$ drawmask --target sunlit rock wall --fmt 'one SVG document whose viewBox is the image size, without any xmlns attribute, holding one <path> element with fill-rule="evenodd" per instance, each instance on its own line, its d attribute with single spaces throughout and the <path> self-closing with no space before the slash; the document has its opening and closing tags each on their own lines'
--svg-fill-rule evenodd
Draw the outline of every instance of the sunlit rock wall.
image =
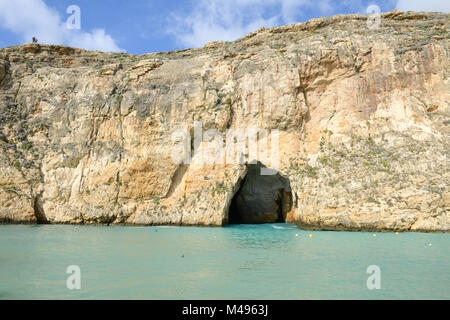
<svg viewBox="0 0 450 320">
<path fill-rule="evenodd" d="M 160 224 L 220 226 L 227 223 L 229 207 L 246 173 L 246 164 L 256 160 L 276 170 L 291 182 L 293 204 L 287 219 L 305 228 L 337 230 L 379 230 L 446 231 L 450 230 L 449 155 L 449 14 L 390 12 L 382 15 L 379 28 L 368 25 L 366 16 L 354 15 L 338 16 L 270 29 L 261 29 L 234 42 L 214 42 L 202 48 L 138 56 L 88 51 L 64 47 L 32 44 L 0 49 L 0 221 L 17 223 L 83 223 L 156 225 Z M 255 140 L 243 141 L 239 130 L 260 131 Z M 266 157 L 261 156 L 266 146 L 269 150 Z"/>
</svg>

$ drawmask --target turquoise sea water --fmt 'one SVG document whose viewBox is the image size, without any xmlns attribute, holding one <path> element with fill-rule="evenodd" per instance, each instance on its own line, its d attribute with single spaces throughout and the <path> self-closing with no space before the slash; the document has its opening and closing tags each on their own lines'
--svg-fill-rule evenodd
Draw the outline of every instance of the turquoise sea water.
<svg viewBox="0 0 450 320">
<path fill-rule="evenodd" d="M 386 233 L 332 232 L 318 232 L 304 231 L 291 224 L 237 225 L 222 228 L 158 227 L 131 227 L 57 226 L 43 225 L 31 226 L 0 225 L 0 299 L 450 299 L 450 234 Z M 79 265 L 81 272 L 81 290 L 68 290 L 66 286 L 66 270 L 69 265 Z M 366 272 L 368 265 L 378 265 L 381 271 L 381 290 L 368 290 L 366 283 L 369 276 Z"/>
</svg>

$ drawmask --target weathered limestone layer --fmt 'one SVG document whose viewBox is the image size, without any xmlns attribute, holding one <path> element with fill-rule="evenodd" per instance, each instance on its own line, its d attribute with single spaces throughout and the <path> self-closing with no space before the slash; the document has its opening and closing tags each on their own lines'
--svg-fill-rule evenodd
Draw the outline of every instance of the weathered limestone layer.
<svg viewBox="0 0 450 320">
<path fill-rule="evenodd" d="M 246 174 L 248 163 L 254 160 L 250 151 L 239 154 L 246 161 L 206 164 L 199 160 L 211 144 L 204 134 L 202 143 L 193 139 L 195 122 L 202 122 L 203 132 L 213 129 L 225 139 L 227 130 L 253 128 L 279 132 L 279 172 L 290 181 L 292 208 L 286 217 L 304 228 L 332 230 L 388 230 L 448 232 L 450 228 L 449 155 L 449 14 L 391 12 L 382 15 L 380 28 L 367 28 L 367 16 L 349 15 L 318 19 L 293 25 L 259 30 L 233 42 L 213 42 L 202 48 L 138 56 L 87 51 L 64 47 L 31 44 L 0 49 L 0 221 L 15 223 L 61 223 L 158 225 L 163 224 L 220 226 L 228 222 L 229 207 Z M 172 134 L 181 128 L 192 134 L 192 162 L 179 163 L 173 159 L 173 150 L 181 144 Z"/>
</svg>

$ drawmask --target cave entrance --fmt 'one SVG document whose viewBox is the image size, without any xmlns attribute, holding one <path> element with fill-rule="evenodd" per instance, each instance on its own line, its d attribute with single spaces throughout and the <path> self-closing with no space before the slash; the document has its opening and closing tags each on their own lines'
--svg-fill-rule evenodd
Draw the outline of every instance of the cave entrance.
<svg viewBox="0 0 450 320">
<path fill-rule="evenodd" d="M 34 205 L 34 211 L 37 223 L 38 224 L 49 224 L 49 222 L 46 216 L 44 211 L 43 206 L 42 200 L 40 196 L 39 196 L 34 199 L 33 207 Z"/>
<path fill-rule="evenodd" d="M 293 199 L 289 180 L 278 173 L 271 175 L 261 175 L 261 168 L 267 168 L 259 162 L 257 164 L 247 164 L 247 174 L 241 182 L 238 190 L 234 196 L 231 202 L 228 215 L 228 224 L 251 224 L 274 223 L 283 223 L 287 221 L 292 208 Z"/>
</svg>

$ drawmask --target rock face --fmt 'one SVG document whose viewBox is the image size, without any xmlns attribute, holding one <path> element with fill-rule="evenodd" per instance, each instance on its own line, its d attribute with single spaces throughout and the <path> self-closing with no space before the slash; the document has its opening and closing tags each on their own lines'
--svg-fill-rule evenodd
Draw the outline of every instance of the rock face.
<svg viewBox="0 0 450 320">
<path fill-rule="evenodd" d="M 2 60 L 0 60 L 0 83 L 3 80 L 6 74 L 6 66 L 4 61 Z"/>
<path fill-rule="evenodd" d="M 329 230 L 392 230 L 446 232 L 450 231 L 449 150 L 449 14 L 391 12 L 382 14 L 380 28 L 368 28 L 366 16 L 354 15 L 338 16 L 254 32 L 234 42 L 215 42 L 202 48 L 138 56 L 87 51 L 72 48 L 31 44 L 0 49 L 0 221 L 16 223 L 63 223 L 155 225 L 160 224 L 221 226 L 229 222 L 230 207 L 248 172 L 247 164 L 258 160 L 268 167 L 276 168 L 289 181 L 292 193 L 282 201 L 293 203 L 285 219 L 306 228 Z M 260 157 L 269 144 L 271 157 Z M 242 129 L 251 139 L 242 139 Z"/>
</svg>

